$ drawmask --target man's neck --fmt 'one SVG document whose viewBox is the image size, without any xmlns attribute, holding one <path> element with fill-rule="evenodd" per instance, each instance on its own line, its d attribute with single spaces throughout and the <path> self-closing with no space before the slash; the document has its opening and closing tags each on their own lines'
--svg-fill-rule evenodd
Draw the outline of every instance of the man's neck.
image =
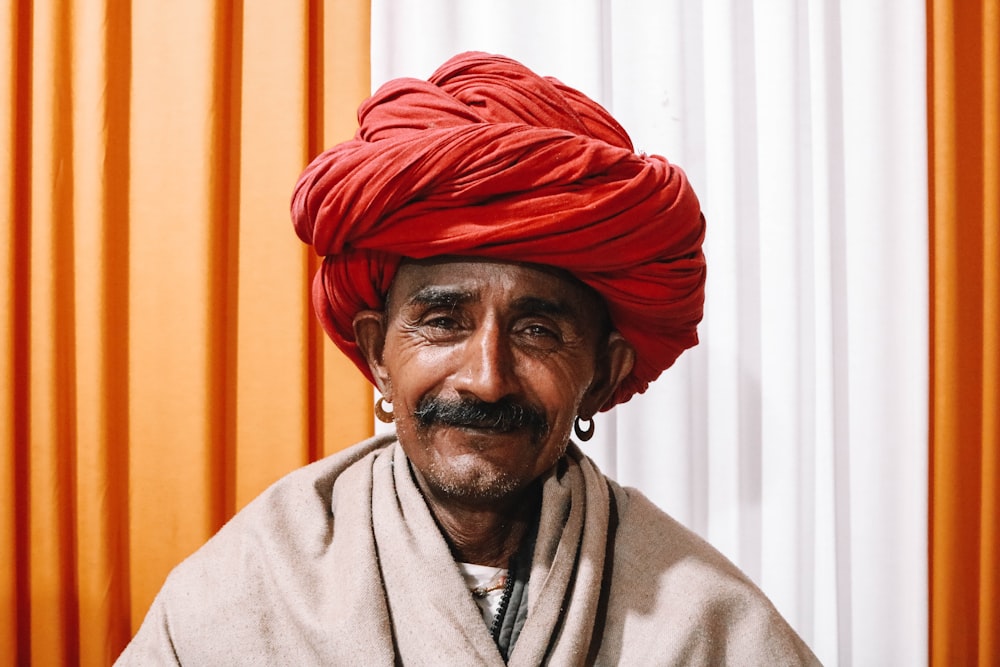
<svg viewBox="0 0 1000 667">
<path fill-rule="evenodd" d="M 457 561 L 506 568 L 540 511 L 541 497 L 540 489 L 537 483 L 504 501 L 479 504 L 438 497 L 431 491 L 417 473 L 417 480 L 431 511 L 443 533 Z"/>
</svg>

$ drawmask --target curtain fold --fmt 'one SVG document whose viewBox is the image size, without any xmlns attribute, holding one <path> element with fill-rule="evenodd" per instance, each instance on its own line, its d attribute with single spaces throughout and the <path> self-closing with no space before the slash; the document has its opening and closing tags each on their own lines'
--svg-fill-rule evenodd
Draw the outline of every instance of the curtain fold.
<svg viewBox="0 0 1000 667">
<path fill-rule="evenodd" d="M 1000 657 L 1000 453 L 1000 129 L 1000 1 L 982 0 L 963 2 L 928 1 L 931 221 L 932 372 L 931 413 L 931 665 L 996 664 Z"/>
<path fill-rule="evenodd" d="M 305 163 L 328 145 L 352 136 L 356 106 L 368 94 L 368 3 L 307 0 L 290 3 L 126 3 L 91 0 L 5 1 L 0 77 L 5 238 L 0 254 L 6 279 L 0 294 L 0 545 L 0 664 L 109 664 L 128 641 L 169 569 L 208 538 L 228 517 L 283 473 L 371 434 L 371 389 L 323 338 L 312 312 L 308 292 L 317 261 L 294 235 L 287 212 L 292 186 Z"/>
</svg>

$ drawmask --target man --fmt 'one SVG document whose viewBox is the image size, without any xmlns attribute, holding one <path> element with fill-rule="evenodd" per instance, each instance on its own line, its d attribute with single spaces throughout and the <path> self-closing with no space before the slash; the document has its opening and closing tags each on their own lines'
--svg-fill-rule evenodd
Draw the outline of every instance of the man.
<svg viewBox="0 0 1000 667">
<path fill-rule="evenodd" d="M 626 134 L 606 111 L 580 93 L 504 58 L 469 52 L 447 62 L 427 81 L 391 81 L 361 107 L 356 138 L 332 148 L 309 165 L 296 187 L 292 208 L 297 234 L 326 258 L 314 284 L 314 306 L 327 333 L 381 391 L 375 415 L 396 425 L 396 435 L 377 437 L 289 475 L 260 496 L 171 574 L 120 664 L 532 665 L 815 664 L 815 658 L 755 586 L 721 555 L 632 490 L 606 479 L 569 439 L 593 434 L 592 417 L 640 392 L 696 340 L 704 287 L 703 224 L 699 204 L 682 172 L 659 156 L 636 155 Z"/>
</svg>

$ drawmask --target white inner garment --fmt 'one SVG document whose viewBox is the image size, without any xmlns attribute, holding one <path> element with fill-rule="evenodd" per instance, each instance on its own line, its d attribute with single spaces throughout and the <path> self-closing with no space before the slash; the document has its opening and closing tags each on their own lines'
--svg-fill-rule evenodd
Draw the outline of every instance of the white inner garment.
<svg viewBox="0 0 1000 667">
<path fill-rule="evenodd" d="M 484 621 L 488 627 L 492 626 L 493 621 L 499 609 L 504 590 L 503 583 L 507 575 L 507 569 L 468 563 L 457 562 L 470 594 L 475 588 L 486 589 L 494 588 L 483 596 L 472 595 L 474 600 L 480 608 Z"/>
</svg>

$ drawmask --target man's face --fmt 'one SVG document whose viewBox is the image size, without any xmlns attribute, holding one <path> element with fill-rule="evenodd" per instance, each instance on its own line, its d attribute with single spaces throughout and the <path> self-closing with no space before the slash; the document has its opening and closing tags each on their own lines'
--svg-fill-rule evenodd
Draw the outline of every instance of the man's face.
<svg viewBox="0 0 1000 667">
<path fill-rule="evenodd" d="M 355 321 L 355 329 L 384 395 L 392 402 L 399 442 L 433 494 L 469 503 L 497 501 L 516 493 L 551 468 L 565 450 L 575 416 L 594 414 L 632 367 L 632 349 L 615 333 L 610 335 L 603 303 L 592 291 L 566 275 L 530 265 L 454 258 L 404 263 L 398 271 L 389 294 L 385 313 L 363 312 Z"/>
</svg>

